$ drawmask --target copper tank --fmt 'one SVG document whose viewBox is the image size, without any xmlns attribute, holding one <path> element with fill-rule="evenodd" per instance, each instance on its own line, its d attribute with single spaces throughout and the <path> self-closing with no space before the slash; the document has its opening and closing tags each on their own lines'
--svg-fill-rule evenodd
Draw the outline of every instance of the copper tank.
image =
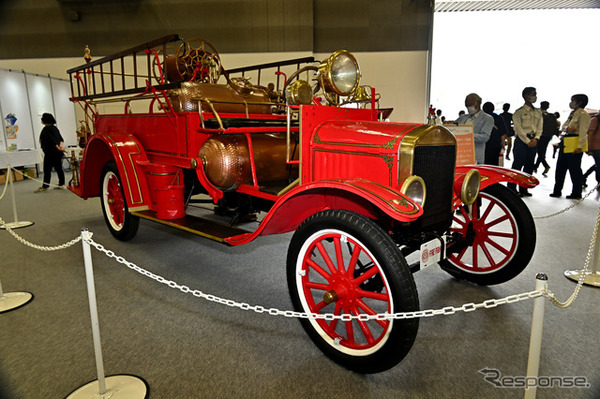
<svg viewBox="0 0 600 399">
<path fill-rule="evenodd" d="M 199 156 L 203 160 L 204 172 L 211 183 L 220 189 L 226 191 L 235 189 L 241 184 L 252 184 L 252 180 L 248 142 L 244 135 L 232 134 L 224 134 L 209 138 L 201 148 Z M 290 176 L 290 166 L 286 164 L 286 140 L 284 135 L 279 136 L 271 134 L 252 134 L 251 137 L 258 185 L 267 185 L 271 182 L 284 181 L 290 177 L 295 178 L 298 174 L 297 165 L 293 165 L 292 171 Z M 298 148 L 291 159 L 297 159 Z M 293 144 L 290 149 L 290 154 L 294 153 Z"/>
<path fill-rule="evenodd" d="M 237 90 L 233 88 L 230 84 L 221 84 L 186 82 L 182 82 L 180 89 L 174 89 L 169 91 L 169 98 L 176 112 L 198 112 L 198 102 L 201 100 L 203 111 L 209 112 L 213 111 L 210 105 L 211 103 L 216 112 L 230 113 L 271 114 L 272 110 L 268 94 L 262 90 L 236 86 Z"/>
</svg>

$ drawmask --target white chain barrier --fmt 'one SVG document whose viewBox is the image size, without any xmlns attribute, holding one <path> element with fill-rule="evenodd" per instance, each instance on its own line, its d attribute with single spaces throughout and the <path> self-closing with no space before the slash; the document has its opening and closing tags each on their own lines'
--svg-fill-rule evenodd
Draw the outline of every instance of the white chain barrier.
<svg viewBox="0 0 600 399">
<path fill-rule="evenodd" d="M 0 216 L 0 226 L 11 234 L 16 240 L 29 247 L 43 251 L 51 251 L 62 250 L 70 247 L 81 241 L 81 235 L 72 240 L 66 243 L 54 246 L 43 246 L 32 243 L 22 237 L 16 233 L 7 224 Z"/>
<path fill-rule="evenodd" d="M 554 305 L 561 308 L 565 308 L 569 306 L 574 302 L 578 295 L 586 277 L 588 275 L 592 257 L 594 250 L 600 250 L 600 248 L 596 248 L 599 228 L 600 228 L 600 207 L 599 207 L 595 225 L 593 231 L 592 236 L 586 257 L 584 268 L 581 272 L 576 286 L 574 291 L 568 299 L 563 302 L 559 301 L 552 292 L 548 289 L 546 295 Z"/>
<path fill-rule="evenodd" d="M 532 218 L 537 219 L 545 219 L 560 215 L 561 214 L 566 212 L 578 205 L 584 200 L 599 189 L 600 185 L 600 182 L 596 187 L 592 188 L 587 194 L 569 206 L 561 210 L 551 214 L 539 216 L 535 216 Z"/>
<path fill-rule="evenodd" d="M 390 314 L 388 313 L 369 315 L 365 314 L 357 315 L 343 315 L 307 313 L 271 308 L 239 302 L 204 293 L 199 290 L 193 290 L 186 285 L 182 285 L 146 270 L 105 248 L 91 239 L 92 232 L 86 241 L 100 252 L 133 270 L 158 282 L 180 291 L 209 301 L 244 310 L 249 310 L 258 313 L 267 313 L 271 315 L 298 318 L 309 318 L 330 320 L 339 319 L 343 321 L 349 321 L 355 319 L 362 321 L 372 320 L 405 319 L 429 317 L 441 315 L 450 315 L 459 312 L 469 312 L 482 308 L 492 308 L 502 305 L 517 302 L 542 296 L 546 297 L 557 307 L 566 308 L 574 302 L 578 295 L 585 279 L 586 274 L 589 270 L 593 251 L 595 246 L 600 224 L 600 207 L 586 259 L 585 265 L 574 291 L 566 301 L 562 302 L 557 299 L 554 293 L 547 288 L 532 291 L 508 296 L 500 299 L 491 299 L 478 303 L 468 303 L 458 307 L 448 306 L 442 308 Z M 43 251 L 54 251 L 69 248 L 82 240 L 81 235 L 66 243 L 54 246 L 43 246 L 32 243 L 17 234 L 8 225 L 0 216 L 0 226 L 8 231 L 16 240 L 29 247 Z M 534 218 L 539 219 L 552 217 L 564 213 L 580 203 L 599 188 L 600 183 L 581 199 L 570 206 L 556 213 Z M 6 191 L 6 185 L 0 199 L 2 199 Z M 17 169 L 12 169 L 20 173 Z"/>
<path fill-rule="evenodd" d="M 345 315 L 307 313 L 292 311 L 285 311 L 274 308 L 269 308 L 238 302 L 202 292 L 177 283 L 155 274 L 140 267 L 115 254 L 90 238 L 86 242 L 107 256 L 135 271 L 160 283 L 187 294 L 191 294 L 208 301 L 259 313 L 267 313 L 271 315 L 295 318 L 309 318 L 329 320 L 338 319 L 344 321 L 349 321 L 355 319 L 362 321 L 375 320 L 404 319 L 430 317 L 440 315 L 450 315 L 459 312 L 470 312 L 482 308 L 493 308 L 497 306 L 539 297 L 545 294 L 545 290 L 537 290 L 509 296 L 499 299 L 491 299 L 478 303 L 468 303 L 458 307 L 448 306 L 443 308 L 390 314 L 384 313 L 369 315 L 365 314 L 357 315 L 343 314 Z"/>
</svg>

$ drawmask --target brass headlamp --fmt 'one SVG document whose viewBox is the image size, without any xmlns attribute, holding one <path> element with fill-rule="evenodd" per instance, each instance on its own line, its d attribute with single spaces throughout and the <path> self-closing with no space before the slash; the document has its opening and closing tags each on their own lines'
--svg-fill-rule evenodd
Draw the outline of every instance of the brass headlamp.
<svg viewBox="0 0 600 399">
<path fill-rule="evenodd" d="M 405 195 L 423 208 L 425 202 L 426 196 L 426 186 L 424 180 L 418 176 L 412 175 L 405 180 L 400 190 L 401 193 Z"/>
<path fill-rule="evenodd" d="M 318 79 L 319 83 L 324 90 L 327 101 L 335 105 L 339 105 L 339 96 L 349 96 L 359 87 L 360 77 L 360 71 L 358 63 L 353 55 L 349 52 L 345 50 L 337 50 L 331 56 L 321 63 L 318 69 Z"/>
</svg>

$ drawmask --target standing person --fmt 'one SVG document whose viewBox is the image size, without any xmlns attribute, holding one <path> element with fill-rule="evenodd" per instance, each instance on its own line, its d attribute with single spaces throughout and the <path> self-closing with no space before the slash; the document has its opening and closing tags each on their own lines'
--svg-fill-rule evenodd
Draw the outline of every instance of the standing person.
<svg viewBox="0 0 600 399">
<path fill-rule="evenodd" d="M 64 188 L 65 180 L 65 176 L 62 167 L 62 159 L 63 153 L 67 151 L 63 148 L 64 140 L 56 126 L 56 121 L 52 114 L 44 113 L 42 116 L 41 121 L 44 126 L 40 134 L 39 141 L 44 154 L 43 171 L 44 174 L 43 185 L 34 192 L 38 193 L 47 191 L 50 184 L 52 169 L 56 170 L 59 179 L 58 188 Z"/>
<path fill-rule="evenodd" d="M 562 125 L 560 121 L 560 113 L 558 112 L 554 112 L 554 116 L 556 117 L 557 127 L 558 130 L 560 135 L 560 130 Z M 556 156 L 557 151 L 559 150 L 560 144 L 553 144 L 553 154 L 552 158 L 554 159 Z"/>
<path fill-rule="evenodd" d="M 456 121 L 457 124 L 469 124 L 473 125 L 474 135 L 475 154 L 477 164 L 483 164 L 485 160 L 485 143 L 489 140 L 494 123 L 493 117 L 481 111 L 482 98 L 474 92 L 466 96 L 465 105 L 467 108 L 467 113 L 460 116 Z"/>
<path fill-rule="evenodd" d="M 507 147 L 506 150 L 506 159 L 510 161 L 510 152 L 512 148 L 512 144 L 513 138 L 515 134 L 513 126 L 513 122 L 512 120 L 513 114 L 509 112 L 510 107 L 510 103 L 503 103 L 503 112 L 499 115 L 502 117 L 507 130 L 506 139 L 505 139 Z"/>
<path fill-rule="evenodd" d="M 441 109 L 437 109 L 436 111 L 436 115 L 435 124 L 440 125 L 444 124 L 443 123 L 442 118 L 442 111 Z"/>
<path fill-rule="evenodd" d="M 595 172 L 596 180 L 597 184 L 600 184 L 600 116 L 600 112 L 590 119 L 591 121 L 588 132 L 588 154 L 594 158 L 595 163 L 583 176 L 583 182 L 582 186 L 587 187 L 586 181 L 588 176 L 594 172 Z"/>
<path fill-rule="evenodd" d="M 549 102 L 543 100 L 540 104 L 540 108 L 542 113 L 543 123 L 542 135 L 541 136 L 537 146 L 537 159 L 533 169 L 536 173 L 540 164 L 544 164 L 544 170 L 542 174 L 546 177 L 551 165 L 549 165 L 546 160 L 546 153 L 548 145 L 553 136 L 557 136 L 559 133 L 559 128 L 556 117 L 554 114 L 548 112 Z"/>
<path fill-rule="evenodd" d="M 583 151 L 587 143 L 587 138 L 588 132 L 591 122 L 591 118 L 584 109 L 588 102 L 588 97 L 584 94 L 576 94 L 571 97 L 570 108 L 573 110 L 566 121 L 563 126 L 563 144 L 560 148 L 556 167 L 555 178 L 555 185 L 550 197 L 560 197 L 567 171 L 568 169 L 573 186 L 571 194 L 566 197 L 568 199 L 581 199 L 582 187 L 583 180 L 581 166 Z M 577 137 L 577 147 L 571 152 L 565 152 L 564 137 Z"/>
<path fill-rule="evenodd" d="M 540 110 L 535 108 L 533 105 L 537 100 L 537 93 L 535 87 L 526 87 L 522 92 L 522 94 L 525 104 L 514 112 L 513 117 L 513 121 L 515 136 L 513 154 L 514 159 L 512 169 L 521 170 L 526 173 L 532 174 L 534 169 L 534 160 L 536 153 L 536 147 L 542 132 L 543 125 L 542 114 Z M 519 195 L 523 197 L 531 195 L 526 188 L 519 187 Z M 516 192 L 516 183 L 508 183 L 507 186 Z"/>
<path fill-rule="evenodd" d="M 505 138 L 506 138 L 507 130 L 505 126 L 503 118 L 494 112 L 494 105 L 490 102 L 486 102 L 482 107 L 484 112 L 493 117 L 494 123 L 489 140 L 486 142 L 485 149 L 485 155 L 484 164 L 499 166 L 499 159 L 501 156 L 501 152 Z"/>
</svg>

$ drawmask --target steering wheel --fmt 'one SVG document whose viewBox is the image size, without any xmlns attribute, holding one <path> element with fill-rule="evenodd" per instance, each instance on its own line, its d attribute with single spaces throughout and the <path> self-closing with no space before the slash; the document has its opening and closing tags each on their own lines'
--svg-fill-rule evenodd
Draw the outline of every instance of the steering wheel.
<svg viewBox="0 0 600 399">
<path fill-rule="evenodd" d="M 176 52 L 175 57 L 178 61 L 175 69 L 179 74 L 181 80 L 192 81 L 207 83 L 216 83 L 221 75 L 222 66 L 220 58 L 218 53 L 212 44 L 202 39 L 192 39 L 181 44 Z"/>
</svg>

